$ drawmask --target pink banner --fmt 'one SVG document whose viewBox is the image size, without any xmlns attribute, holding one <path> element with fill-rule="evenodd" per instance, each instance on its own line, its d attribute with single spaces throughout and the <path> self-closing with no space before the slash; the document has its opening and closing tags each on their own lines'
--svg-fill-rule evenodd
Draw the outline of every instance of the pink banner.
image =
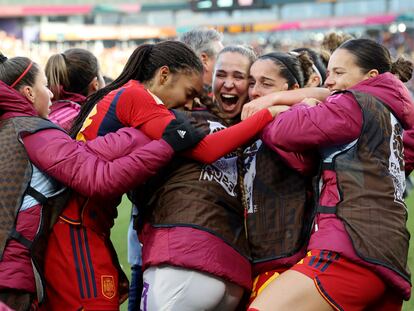
<svg viewBox="0 0 414 311">
<path fill-rule="evenodd" d="M 298 22 L 288 22 L 284 23 L 276 24 L 270 29 L 273 31 L 293 30 L 306 29 L 317 29 L 341 27 L 362 25 L 385 24 L 389 24 L 395 21 L 398 15 L 390 14 L 389 15 L 367 16 L 338 17 L 334 17 L 327 19 L 311 19 Z"/>
<path fill-rule="evenodd" d="M 94 5 L 35 5 L 31 6 L 17 5 L 0 5 L 0 17 L 8 17 L 31 16 L 36 16 L 59 15 L 86 15 L 92 13 L 95 7 Z M 128 13 L 139 12 L 140 8 L 140 4 L 112 4 L 111 7 L 122 12 Z"/>
<path fill-rule="evenodd" d="M 28 16 L 32 15 L 36 16 L 43 15 L 84 15 L 88 14 L 92 12 L 93 6 L 91 5 L 50 5 L 48 6 L 24 6 L 22 12 L 24 16 Z"/>
</svg>

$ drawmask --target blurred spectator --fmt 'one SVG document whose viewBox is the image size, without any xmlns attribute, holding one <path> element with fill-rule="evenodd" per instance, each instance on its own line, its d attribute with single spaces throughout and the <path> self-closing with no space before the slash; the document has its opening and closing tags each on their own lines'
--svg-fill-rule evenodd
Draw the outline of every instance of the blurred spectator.
<svg viewBox="0 0 414 311">
<path fill-rule="evenodd" d="M 217 54 L 222 50 L 224 46 L 222 42 L 223 38 L 222 34 L 217 31 L 213 29 L 194 29 L 183 34 L 179 39 L 179 40 L 187 45 L 193 49 L 196 53 L 202 62 L 204 70 L 203 81 L 205 85 L 211 86 L 212 82 L 212 77 Z"/>
<path fill-rule="evenodd" d="M 99 44 L 95 44 L 92 48 L 88 47 L 87 43 L 77 44 L 66 42 L 60 44 L 59 48 L 46 43 L 36 43 L 24 44 L 22 40 L 13 37 L 8 35 L 4 31 L 0 31 L 0 50 L 8 55 L 25 55 L 34 59 L 41 65 L 45 64 L 50 55 L 54 54 L 75 46 L 89 49 L 100 61 L 102 73 L 110 77 L 118 76 L 130 55 L 136 46 L 130 42 L 127 44 L 120 44 L 111 48 L 106 48 Z M 296 48 L 300 48 L 304 47 L 316 49 L 321 49 L 322 41 L 315 40 L 315 36 L 305 40 L 299 40 L 291 39 L 288 41 L 275 39 L 272 33 L 255 33 L 250 35 L 248 41 L 244 42 L 237 36 L 225 35 L 224 39 L 227 44 L 238 42 L 239 43 L 247 43 L 253 46 L 258 55 L 265 53 L 276 51 L 286 52 Z M 408 29 L 404 32 L 392 33 L 388 31 L 367 29 L 361 36 L 373 39 L 386 46 L 390 51 L 394 57 L 403 54 L 409 58 L 414 59 L 414 40 L 413 29 Z M 410 90 L 414 93 L 414 82 L 412 78 L 407 84 Z M 344 39 L 349 37 L 341 32 L 335 34 Z M 330 34 L 332 40 L 331 45 L 334 42 L 332 33 Z"/>
<path fill-rule="evenodd" d="M 330 32 L 325 35 L 323 39 L 321 44 L 321 48 L 326 50 L 332 53 L 344 42 L 346 41 L 354 38 L 353 36 L 347 33 L 341 32 Z"/>
</svg>

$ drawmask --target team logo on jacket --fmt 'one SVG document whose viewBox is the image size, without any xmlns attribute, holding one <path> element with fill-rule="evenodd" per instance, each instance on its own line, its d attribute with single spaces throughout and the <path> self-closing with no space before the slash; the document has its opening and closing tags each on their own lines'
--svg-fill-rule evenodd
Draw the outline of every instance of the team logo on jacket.
<svg viewBox="0 0 414 311">
<path fill-rule="evenodd" d="M 392 132 L 390 138 L 390 147 L 389 166 L 389 170 L 394 186 L 394 202 L 402 204 L 405 206 L 404 201 L 404 194 L 406 186 L 405 181 L 405 170 L 404 166 L 403 145 L 402 129 L 400 125 L 394 115 L 390 113 L 391 119 Z"/>
<path fill-rule="evenodd" d="M 114 276 L 108 275 L 102 275 L 101 278 L 102 293 L 105 298 L 111 299 L 115 296 L 116 292 L 116 288 Z"/>
</svg>

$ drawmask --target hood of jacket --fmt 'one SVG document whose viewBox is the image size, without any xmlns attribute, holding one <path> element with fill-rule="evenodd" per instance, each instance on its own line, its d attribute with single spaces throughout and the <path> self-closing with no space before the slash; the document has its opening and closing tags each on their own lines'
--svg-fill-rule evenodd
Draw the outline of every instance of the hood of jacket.
<svg viewBox="0 0 414 311">
<path fill-rule="evenodd" d="M 86 100 L 86 96 L 80 94 L 67 91 L 62 87 L 64 86 L 60 86 L 59 89 L 59 99 L 53 101 L 53 103 L 61 101 L 70 101 L 78 103 L 79 105 L 83 105 L 84 104 Z"/>
<path fill-rule="evenodd" d="M 382 101 L 390 109 L 403 125 L 404 129 L 408 129 L 414 127 L 414 104 L 409 91 L 401 81 L 391 73 L 387 72 L 388 73 L 381 74 L 376 77 L 365 80 L 350 88 L 350 90 L 353 90 L 371 94 Z"/>
<path fill-rule="evenodd" d="M 23 116 L 39 116 L 33 105 L 30 101 L 17 91 L 4 83 L 4 82 L 0 81 L 0 119 L 2 120 L 7 119 L 12 117 Z"/>
</svg>

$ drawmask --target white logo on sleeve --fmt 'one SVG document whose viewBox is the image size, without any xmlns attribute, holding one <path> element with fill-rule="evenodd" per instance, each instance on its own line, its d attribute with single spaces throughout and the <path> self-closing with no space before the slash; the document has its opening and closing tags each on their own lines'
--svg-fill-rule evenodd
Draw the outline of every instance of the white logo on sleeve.
<svg viewBox="0 0 414 311">
<path fill-rule="evenodd" d="M 177 130 L 177 132 L 182 139 L 183 139 L 186 133 L 186 131 L 184 130 Z"/>
</svg>

